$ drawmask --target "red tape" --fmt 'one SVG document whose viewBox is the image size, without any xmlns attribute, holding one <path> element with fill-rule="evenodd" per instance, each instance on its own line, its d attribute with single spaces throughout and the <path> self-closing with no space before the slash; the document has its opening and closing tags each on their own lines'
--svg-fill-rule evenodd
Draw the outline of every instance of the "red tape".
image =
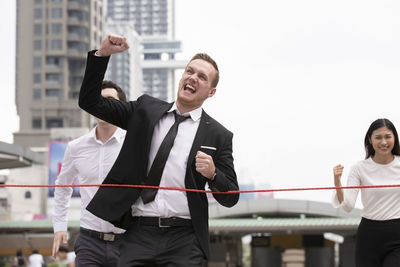
<svg viewBox="0 0 400 267">
<path fill-rule="evenodd" d="M 151 189 L 170 190 L 181 191 L 202 193 L 225 194 L 250 193 L 278 192 L 287 191 L 302 191 L 321 190 L 344 189 L 356 189 L 379 188 L 387 188 L 400 187 L 400 184 L 386 185 L 370 185 L 352 186 L 330 187 L 320 187 L 298 188 L 291 188 L 271 189 L 249 190 L 228 191 L 224 192 L 217 192 L 208 190 L 188 189 L 184 188 L 164 187 L 155 186 L 139 185 L 113 184 L 85 184 L 63 185 L 42 185 L 4 184 L 0 184 L 0 187 L 30 187 L 28 188 L 47 187 L 111 187 L 134 188 L 146 188 Z"/>
</svg>

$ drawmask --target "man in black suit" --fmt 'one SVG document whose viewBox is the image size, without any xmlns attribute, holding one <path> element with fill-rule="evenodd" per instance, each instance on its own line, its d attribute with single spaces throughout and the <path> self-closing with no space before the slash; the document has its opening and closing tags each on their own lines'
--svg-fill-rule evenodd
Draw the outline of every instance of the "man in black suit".
<svg viewBox="0 0 400 267">
<path fill-rule="evenodd" d="M 218 67 L 214 60 L 205 54 L 196 54 L 187 65 L 180 81 L 175 103 L 168 103 L 146 95 L 141 96 L 135 101 L 123 102 L 101 97 L 101 85 L 110 55 L 124 51 L 129 48 L 124 36 L 108 35 L 103 41 L 98 50 L 89 52 L 85 74 L 80 93 L 79 103 L 80 107 L 96 117 L 127 130 L 126 137 L 117 160 L 105 179 L 104 184 L 150 185 L 192 189 L 204 189 L 207 182 L 213 192 L 239 190 L 233 164 L 232 149 L 232 140 L 233 134 L 208 115 L 201 107 L 204 101 L 215 94 L 219 76 Z M 123 239 L 119 266 L 202 266 L 209 255 L 208 202 L 206 195 L 202 193 L 173 190 L 159 190 L 113 187 L 100 187 L 87 209 L 93 214 L 127 230 Z M 223 206 L 231 207 L 237 203 L 240 194 L 214 194 L 214 198 Z"/>
</svg>

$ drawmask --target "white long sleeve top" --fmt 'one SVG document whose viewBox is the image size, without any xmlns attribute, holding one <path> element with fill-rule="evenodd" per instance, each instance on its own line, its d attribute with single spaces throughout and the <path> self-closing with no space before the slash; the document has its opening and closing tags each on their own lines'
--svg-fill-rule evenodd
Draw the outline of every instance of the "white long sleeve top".
<svg viewBox="0 0 400 267">
<path fill-rule="evenodd" d="M 383 185 L 400 184 L 400 156 L 395 156 L 394 160 L 387 164 L 379 164 L 373 161 L 371 157 L 355 164 L 350 171 L 347 182 L 347 186 L 374 185 Z M 387 220 L 400 218 L 400 188 L 396 187 L 390 187 L 386 188 L 369 188 L 361 189 L 361 200 L 363 207 L 362 216 L 368 219 L 375 220 Z M 334 207 L 342 207 L 345 211 L 349 212 L 354 208 L 358 194 L 360 189 L 344 189 L 344 200 L 340 205 L 337 198 L 336 189 L 333 195 L 332 201 Z"/>
<path fill-rule="evenodd" d="M 103 143 L 96 138 L 96 128 L 93 128 L 90 132 L 76 139 L 69 142 L 66 149 L 60 173 L 56 179 L 55 184 L 73 184 L 76 177 L 79 184 L 101 184 L 113 165 L 119 153 L 125 137 L 125 131 L 119 128 L 114 133 L 110 139 Z M 108 232 L 121 233 L 125 230 L 113 226 L 112 224 L 97 217 L 85 209 L 97 191 L 98 187 L 80 187 L 81 205 L 80 226 L 89 229 L 101 232 Z M 67 231 L 67 213 L 73 189 L 70 187 L 56 187 L 54 196 L 55 202 L 53 213 L 53 222 L 54 232 L 63 231 Z"/>
</svg>

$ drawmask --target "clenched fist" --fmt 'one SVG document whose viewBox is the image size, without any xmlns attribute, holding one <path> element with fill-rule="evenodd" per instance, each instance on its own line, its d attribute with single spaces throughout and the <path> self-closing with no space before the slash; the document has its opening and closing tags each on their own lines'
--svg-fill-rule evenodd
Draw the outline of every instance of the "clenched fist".
<svg viewBox="0 0 400 267">
<path fill-rule="evenodd" d="M 117 35 L 112 34 L 108 34 L 103 40 L 100 47 L 96 53 L 96 55 L 101 56 L 109 56 L 116 53 L 120 53 L 123 52 L 129 48 L 129 46 L 127 42 L 125 37 Z"/>
<path fill-rule="evenodd" d="M 338 165 L 333 168 L 334 180 L 336 186 L 340 186 L 341 182 L 340 182 L 344 167 L 345 166 L 343 166 L 339 164 L 340 165 Z"/>
<path fill-rule="evenodd" d="M 196 155 L 196 161 L 195 163 L 196 167 L 196 171 L 198 172 L 208 179 L 210 179 L 211 180 L 214 176 L 216 170 L 215 167 L 212 157 L 204 152 L 198 151 Z"/>
</svg>

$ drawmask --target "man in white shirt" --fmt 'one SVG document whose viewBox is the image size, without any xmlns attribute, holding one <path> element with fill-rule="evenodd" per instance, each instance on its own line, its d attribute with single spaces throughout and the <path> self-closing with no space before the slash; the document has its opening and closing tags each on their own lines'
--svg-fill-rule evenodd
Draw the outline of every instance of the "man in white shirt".
<svg viewBox="0 0 400 267">
<path fill-rule="evenodd" d="M 59 185 L 66 184 L 73 184 L 76 177 L 78 180 L 79 184 L 101 184 L 114 163 L 119 153 L 125 137 L 125 131 L 117 127 L 97 118 L 98 125 L 87 134 L 69 142 L 64 155 L 61 171 L 55 183 Z M 117 266 L 119 257 L 119 253 L 118 244 L 124 230 L 113 226 L 112 224 L 97 217 L 85 209 L 98 189 L 97 187 L 80 187 L 81 201 L 81 205 L 80 232 L 74 246 L 74 250 L 76 254 L 76 266 Z M 70 187 L 56 187 L 54 196 L 55 200 L 55 205 L 53 213 L 54 240 L 52 253 L 55 258 L 59 247 L 67 244 L 67 212 L 73 189 Z M 126 96 L 120 87 L 111 81 L 103 81 L 102 86 L 101 96 L 105 98 L 111 98 L 126 102 Z"/>
<path fill-rule="evenodd" d="M 28 259 L 29 263 L 28 267 L 43 267 L 41 266 L 45 263 L 44 260 L 43 256 L 40 254 L 39 254 L 38 250 L 33 250 L 32 254 L 30 255 Z"/>
<path fill-rule="evenodd" d="M 211 57 L 203 53 L 195 54 L 187 65 L 179 83 L 176 102 L 169 103 L 145 94 L 139 97 L 136 101 L 124 102 L 100 97 L 102 81 L 111 55 L 122 52 L 129 48 L 125 37 L 110 34 L 103 41 L 98 51 L 89 52 L 79 98 L 79 106 L 91 114 L 127 130 L 126 138 L 120 154 L 105 180 L 103 184 L 116 184 L 162 186 L 204 190 L 207 183 L 217 202 L 226 207 L 232 207 L 238 202 L 239 193 L 217 194 L 222 192 L 239 190 L 233 162 L 232 149 L 233 133 L 207 114 L 202 107 L 204 101 L 215 94 L 219 78 L 218 66 Z M 118 266 L 146 266 L 201 267 L 209 257 L 208 201 L 206 194 L 194 192 L 182 192 L 178 190 L 165 190 L 113 187 L 100 187 L 87 207 L 89 211 L 119 227 L 126 229 L 121 246 L 121 257 Z"/>
</svg>

